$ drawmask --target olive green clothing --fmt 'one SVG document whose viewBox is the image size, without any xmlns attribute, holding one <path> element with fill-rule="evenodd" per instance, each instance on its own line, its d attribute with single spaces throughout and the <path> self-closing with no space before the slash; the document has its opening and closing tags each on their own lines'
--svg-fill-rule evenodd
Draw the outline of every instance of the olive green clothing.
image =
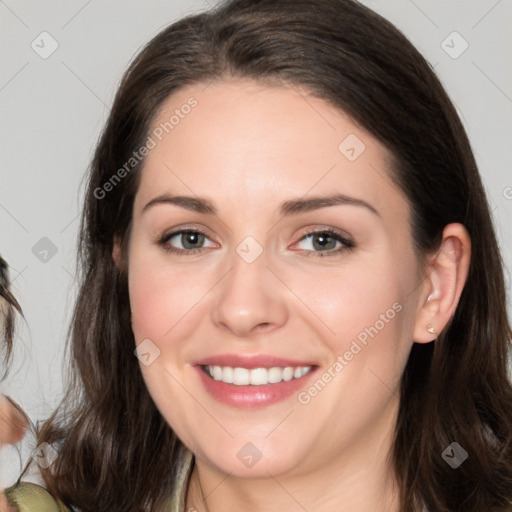
<svg viewBox="0 0 512 512">
<path fill-rule="evenodd" d="M 7 500 L 16 512 L 71 512 L 60 501 L 55 499 L 42 487 L 36 484 L 23 482 L 9 488 L 4 491 Z"/>
</svg>

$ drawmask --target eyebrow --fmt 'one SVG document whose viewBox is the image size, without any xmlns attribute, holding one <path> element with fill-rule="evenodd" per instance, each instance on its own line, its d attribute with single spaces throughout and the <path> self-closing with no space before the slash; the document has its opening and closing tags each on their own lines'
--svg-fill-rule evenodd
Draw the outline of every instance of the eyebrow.
<svg viewBox="0 0 512 512">
<path fill-rule="evenodd" d="M 311 211 L 327 207 L 346 205 L 362 207 L 380 217 L 379 211 L 370 204 L 363 200 L 340 194 L 335 194 L 328 196 L 318 196 L 288 200 L 282 203 L 280 207 L 280 212 L 282 216 L 288 216 Z M 167 204 L 176 205 L 191 211 L 208 215 L 217 215 L 217 210 L 211 201 L 204 198 L 187 196 L 174 196 L 165 194 L 156 197 L 148 202 L 143 208 L 142 213 L 154 206 Z"/>
</svg>

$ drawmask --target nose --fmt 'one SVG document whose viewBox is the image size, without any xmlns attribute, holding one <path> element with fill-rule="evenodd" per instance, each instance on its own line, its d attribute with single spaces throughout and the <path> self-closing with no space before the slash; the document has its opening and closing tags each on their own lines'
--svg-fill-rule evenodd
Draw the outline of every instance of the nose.
<svg viewBox="0 0 512 512">
<path fill-rule="evenodd" d="M 237 254 L 233 255 L 231 269 L 215 289 L 216 294 L 211 312 L 212 321 L 218 327 L 239 337 L 249 337 L 257 333 L 267 333 L 286 324 L 289 315 L 286 298 L 286 290 L 270 269 L 264 252 L 254 261 L 249 263 Z"/>
</svg>

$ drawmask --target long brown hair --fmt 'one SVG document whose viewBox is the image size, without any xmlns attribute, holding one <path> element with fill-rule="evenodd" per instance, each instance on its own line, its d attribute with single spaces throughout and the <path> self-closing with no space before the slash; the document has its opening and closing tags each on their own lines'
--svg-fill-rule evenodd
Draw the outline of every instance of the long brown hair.
<svg viewBox="0 0 512 512">
<path fill-rule="evenodd" d="M 133 203 L 143 159 L 129 168 L 118 181 L 112 178 L 146 141 L 153 118 L 168 96 L 187 85 L 238 76 L 269 84 L 300 86 L 342 110 L 387 147 L 393 156 L 392 177 L 412 206 L 411 228 L 419 257 L 438 249 L 443 227 L 454 222 L 464 224 L 472 239 L 472 257 L 468 278 L 452 322 L 434 343 L 414 344 L 401 382 L 401 399 L 393 449 L 393 463 L 401 491 L 401 511 L 472 512 L 507 510 L 512 500 L 512 390 L 507 371 L 511 332 L 507 319 L 502 264 L 487 201 L 470 144 L 454 106 L 428 63 L 393 25 L 369 9 L 353 0 L 230 0 L 205 13 L 188 16 L 162 30 L 134 59 L 122 80 L 90 168 L 79 245 L 80 289 L 70 331 L 72 370 L 69 390 L 61 406 L 42 428 L 38 441 L 52 443 L 60 452 L 57 461 L 43 474 L 48 487 L 58 498 L 84 511 L 156 511 L 170 494 L 176 493 L 189 453 L 158 412 L 144 384 L 134 350 L 135 344 L 130 323 L 126 269 L 117 269 L 111 258 L 114 236 L 126 244 L 129 237 Z M 455 470 L 442 459 L 442 451 L 454 441 L 468 452 L 468 458 Z"/>
</svg>

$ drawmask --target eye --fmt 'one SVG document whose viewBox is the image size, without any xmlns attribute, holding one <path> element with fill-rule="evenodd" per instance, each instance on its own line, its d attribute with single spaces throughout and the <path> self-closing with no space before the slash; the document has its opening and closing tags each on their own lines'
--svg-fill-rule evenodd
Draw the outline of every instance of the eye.
<svg viewBox="0 0 512 512">
<path fill-rule="evenodd" d="M 335 255 L 345 250 L 351 249 L 355 247 L 355 244 L 344 236 L 333 230 L 317 230 L 315 231 L 311 231 L 302 237 L 296 245 L 299 245 L 300 249 L 312 253 L 307 255 L 322 257 Z"/>
<path fill-rule="evenodd" d="M 205 233 L 198 230 L 185 229 L 187 230 L 181 230 L 165 234 L 159 241 L 159 245 L 163 246 L 165 250 L 179 254 L 192 253 L 200 253 L 205 247 L 215 247 L 216 245 L 208 239 Z M 205 245 L 205 242 L 209 242 L 209 245 Z"/>
<path fill-rule="evenodd" d="M 342 251 L 351 249 L 355 247 L 354 243 L 344 236 L 333 230 L 324 230 L 309 231 L 294 245 L 298 245 L 301 250 L 305 251 L 307 256 L 315 256 L 319 257 L 330 256 L 338 254 Z M 194 229 L 184 229 L 165 234 L 158 240 L 158 244 L 162 246 L 166 251 L 178 254 L 198 254 L 208 247 L 216 247 L 216 244 L 209 239 L 202 231 Z"/>
</svg>

